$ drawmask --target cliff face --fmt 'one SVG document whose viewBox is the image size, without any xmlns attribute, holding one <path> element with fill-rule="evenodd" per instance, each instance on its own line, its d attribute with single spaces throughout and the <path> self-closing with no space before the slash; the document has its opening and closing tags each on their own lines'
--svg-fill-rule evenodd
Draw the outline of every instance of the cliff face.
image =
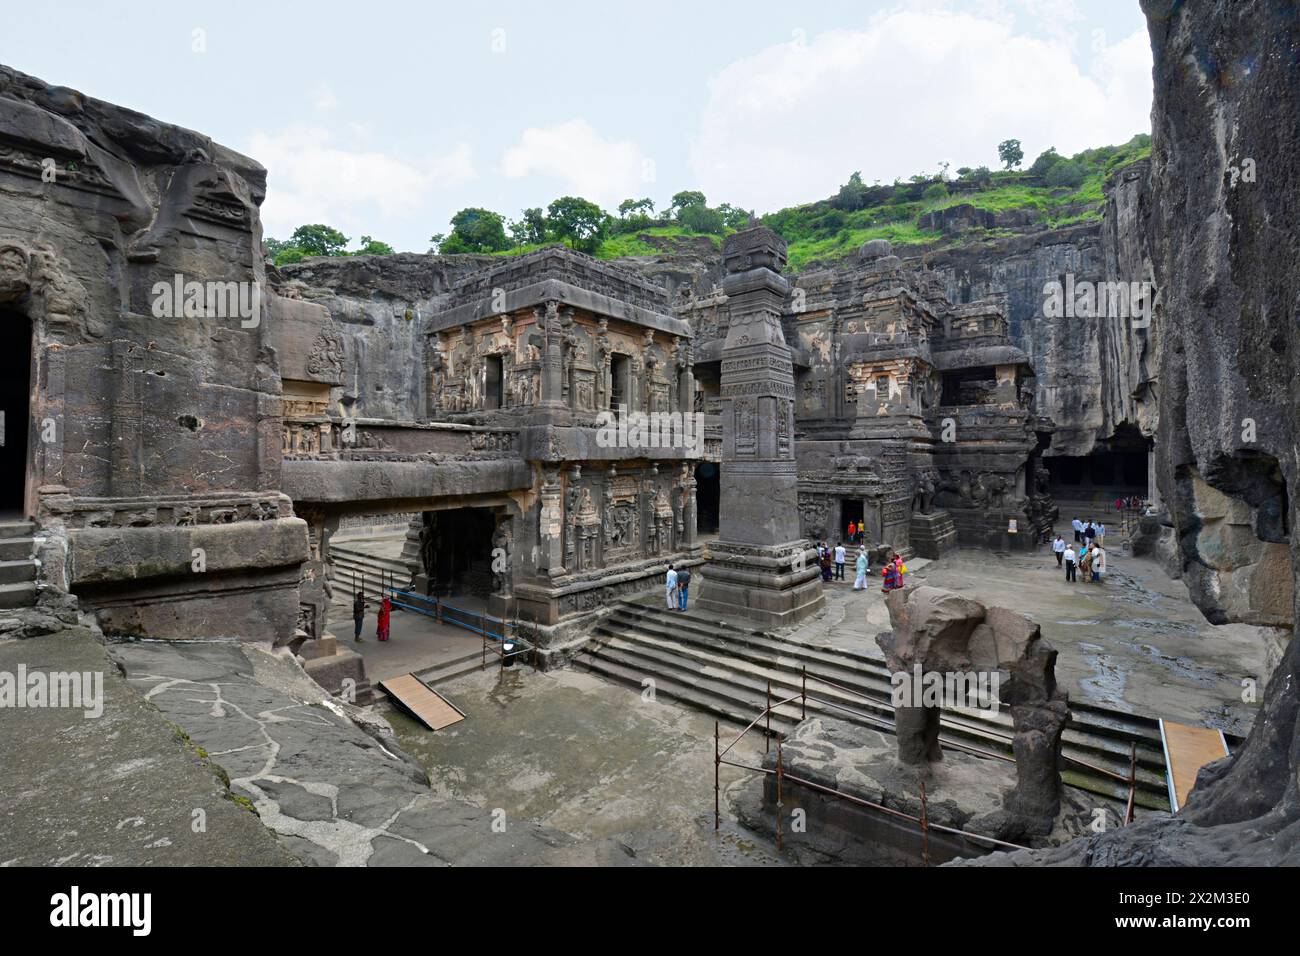
<svg viewBox="0 0 1300 956">
<path fill-rule="evenodd" d="M 1124 315 L 1048 315 L 1046 287 L 1056 281 L 1064 289 L 1148 280 L 1150 268 L 1143 241 L 1143 225 L 1149 209 L 1148 164 L 1144 160 L 1119 171 L 1108 185 L 1103 223 L 1037 230 L 1006 238 L 966 244 L 926 254 L 920 258 L 938 276 L 954 303 L 998 295 L 1005 297 L 1013 341 L 1030 356 L 1037 374 L 1036 403 L 1039 413 L 1051 417 L 1057 425 L 1049 455 L 1086 456 L 1124 424 L 1151 429 L 1154 424 L 1145 396 L 1147 333 Z"/>
<path fill-rule="evenodd" d="M 1212 621 L 1282 613 L 1295 620 L 1293 584 L 1300 556 L 1292 530 L 1300 466 L 1296 441 L 1300 420 L 1300 334 L 1296 321 L 1300 297 L 1300 139 L 1300 8 L 1288 0 L 1207 0 L 1198 4 L 1143 0 L 1155 58 L 1150 250 L 1160 292 L 1155 319 L 1159 332 L 1154 359 L 1159 394 L 1158 481 L 1168 504 L 1192 597 Z M 1268 684 L 1260 713 L 1244 746 L 1233 755 L 1203 769 L 1187 805 L 1177 817 L 1135 825 L 1056 848 L 989 858 L 988 864 L 1187 865 L 1300 863 L 1300 644 L 1293 639 Z"/>
<path fill-rule="evenodd" d="M 399 255 L 315 258 L 281 268 L 276 276 L 281 293 L 326 307 L 340 333 L 344 347 L 343 384 L 340 393 L 344 412 L 352 417 L 414 420 L 425 416 L 424 398 L 427 370 L 425 333 L 427 320 L 437 311 L 436 303 L 449 292 L 453 284 L 473 272 L 500 262 L 497 257 L 468 255 L 436 256 L 403 253 Z"/>
</svg>

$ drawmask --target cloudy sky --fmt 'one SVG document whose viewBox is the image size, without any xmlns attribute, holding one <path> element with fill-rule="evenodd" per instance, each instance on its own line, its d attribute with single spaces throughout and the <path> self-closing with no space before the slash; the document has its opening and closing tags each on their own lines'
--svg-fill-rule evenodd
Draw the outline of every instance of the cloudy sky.
<svg viewBox="0 0 1300 956">
<path fill-rule="evenodd" d="M 199 131 L 260 161 L 270 172 L 263 214 L 267 235 L 283 238 L 302 222 L 329 222 L 357 241 L 365 233 L 403 250 L 422 251 L 458 208 L 481 205 L 511 216 L 565 194 L 582 195 L 612 210 L 623 198 L 648 196 L 661 206 L 683 188 L 762 213 L 828 196 L 857 169 L 868 183 L 937 170 L 940 164 L 997 166 L 997 142 L 1020 138 L 1028 161 L 1050 145 L 1067 154 L 1149 131 L 1151 53 L 1137 0 L 806 0 L 802 3 L 710 0 L 491 2 L 363 2 L 76 2 L 9 4 L 0 41 L 0 63 Z"/>
</svg>

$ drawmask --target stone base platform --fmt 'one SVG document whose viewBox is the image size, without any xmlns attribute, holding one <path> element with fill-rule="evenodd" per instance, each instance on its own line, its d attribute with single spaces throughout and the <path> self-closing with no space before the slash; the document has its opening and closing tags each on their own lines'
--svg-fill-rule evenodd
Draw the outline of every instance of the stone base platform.
<svg viewBox="0 0 1300 956">
<path fill-rule="evenodd" d="M 910 544 L 917 555 L 930 559 L 936 559 L 958 547 L 958 531 L 952 516 L 943 510 L 937 510 L 929 514 L 915 514 L 911 517 L 909 531 Z"/>
<path fill-rule="evenodd" d="M 1030 843 L 1018 838 L 1017 820 L 1004 807 L 1004 798 L 1015 786 L 1014 764 L 945 748 L 942 762 L 922 770 L 898 762 L 896 737 L 835 719 L 810 718 L 800 723 L 782 745 L 782 828 L 784 849 L 802 863 L 896 866 L 923 866 L 921 830 L 916 823 L 835 797 L 789 779 L 794 776 L 918 818 L 921 813 L 920 786 L 925 780 L 928 822 L 1006 841 L 1035 846 L 1056 845 L 1090 831 L 1096 802 L 1086 800 L 1087 795 L 1067 788 L 1061 814 L 1050 837 Z M 776 782 L 773 773 L 752 778 L 732 793 L 733 806 L 741 824 L 763 833 L 775 832 Z M 930 865 L 1004 849 L 986 842 L 931 830 L 928 837 Z M 1113 809 L 1105 808 L 1105 827 L 1116 827 L 1120 821 Z M 764 768 L 776 769 L 776 745 L 763 759 Z"/>
</svg>

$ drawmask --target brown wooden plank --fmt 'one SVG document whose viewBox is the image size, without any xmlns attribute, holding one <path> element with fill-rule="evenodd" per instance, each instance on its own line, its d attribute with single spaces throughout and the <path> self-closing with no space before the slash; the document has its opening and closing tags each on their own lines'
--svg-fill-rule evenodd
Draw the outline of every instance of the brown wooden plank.
<svg viewBox="0 0 1300 956">
<path fill-rule="evenodd" d="M 464 719 L 465 715 L 415 676 L 409 673 L 400 677 L 380 682 L 380 688 L 398 702 L 405 710 L 431 730 L 439 730 Z"/>
<path fill-rule="evenodd" d="M 1217 730 L 1187 725 L 1161 719 L 1161 729 L 1171 786 L 1171 794 L 1175 799 L 1175 810 L 1184 806 L 1200 768 L 1229 754 L 1222 734 Z"/>
</svg>

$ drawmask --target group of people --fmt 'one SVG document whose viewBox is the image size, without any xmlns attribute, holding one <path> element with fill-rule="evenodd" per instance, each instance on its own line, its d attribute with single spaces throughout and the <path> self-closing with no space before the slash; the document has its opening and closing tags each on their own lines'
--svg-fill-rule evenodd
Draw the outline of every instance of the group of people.
<svg viewBox="0 0 1300 956">
<path fill-rule="evenodd" d="M 852 544 L 857 544 L 861 545 L 865 536 L 865 523 L 858 521 L 850 521 L 847 526 L 847 540 Z"/>
<path fill-rule="evenodd" d="M 1115 502 L 1116 511 L 1122 511 L 1126 509 L 1142 509 L 1146 503 L 1141 495 L 1130 495 L 1117 498 Z"/>
<path fill-rule="evenodd" d="M 1103 544 L 1105 533 L 1105 525 L 1101 523 L 1094 524 L 1090 519 L 1085 523 L 1076 517 L 1072 521 L 1075 541 L 1067 543 L 1059 533 L 1051 545 L 1059 567 L 1064 567 L 1066 582 L 1076 582 L 1081 574 L 1083 582 L 1102 583 L 1107 569 L 1106 563 L 1107 559 Z"/>
<path fill-rule="evenodd" d="M 688 607 L 689 588 L 692 575 L 689 569 L 684 567 L 680 570 L 675 570 L 674 565 L 669 563 L 665 581 L 666 593 L 666 605 L 669 610 L 687 611 Z"/>
<path fill-rule="evenodd" d="M 391 599 L 386 594 L 382 600 L 377 615 L 377 628 L 376 637 L 378 641 L 385 642 L 389 640 L 392 605 Z M 356 591 L 353 605 L 354 633 L 354 641 L 360 644 L 364 640 L 362 636 L 366 609 L 370 606 L 366 601 L 363 592 Z"/>
<path fill-rule="evenodd" d="M 823 582 L 845 579 L 845 567 L 847 563 L 847 549 L 841 540 L 833 549 L 823 540 L 817 547 L 819 565 Z M 882 590 L 887 592 L 903 586 L 903 574 L 907 571 L 900 554 L 894 552 L 882 570 Z M 867 576 L 871 573 L 869 557 L 865 547 L 859 547 L 855 562 L 855 576 L 853 590 L 858 591 L 867 589 Z"/>
</svg>

